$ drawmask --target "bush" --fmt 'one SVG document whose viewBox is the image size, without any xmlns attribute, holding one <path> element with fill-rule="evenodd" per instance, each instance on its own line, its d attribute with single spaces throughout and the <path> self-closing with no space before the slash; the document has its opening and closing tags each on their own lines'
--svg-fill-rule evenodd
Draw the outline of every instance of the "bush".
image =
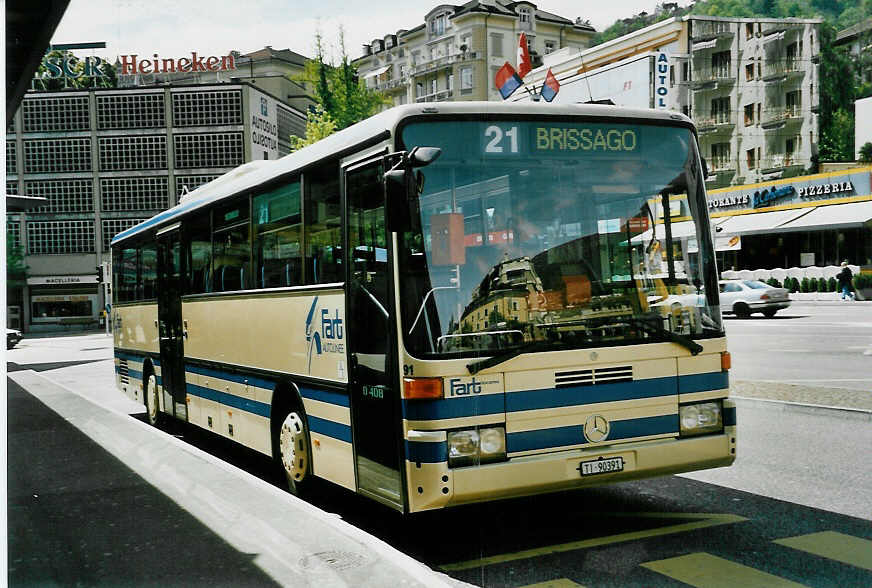
<svg viewBox="0 0 872 588">
<path fill-rule="evenodd" d="M 808 293 L 809 291 L 810 284 L 809 283 L 809 278 L 805 277 L 801 279 L 799 291 L 803 293 Z"/>
<path fill-rule="evenodd" d="M 835 278 L 834 277 L 830 277 L 827 282 L 827 290 L 830 292 L 836 292 L 837 290 L 837 282 Z"/>
<path fill-rule="evenodd" d="M 781 283 L 776 279 L 774 277 L 770 277 L 766 282 L 767 285 L 778 288 L 782 287 Z"/>
<path fill-rule="evenodd" d="M 872 288 L 872 275 L 868 274 L 864 274 L 860 273 L 853 277 L 853 284 L 855 289 L 859 289 Z"/>
<path fill-rule="evenodd" d="M 826 292 L 828 291 L 828 287 L 827 280 L 822 277 L 817 280 L 818 284 L 817 291 L 820 292 Z"/>
</svg>

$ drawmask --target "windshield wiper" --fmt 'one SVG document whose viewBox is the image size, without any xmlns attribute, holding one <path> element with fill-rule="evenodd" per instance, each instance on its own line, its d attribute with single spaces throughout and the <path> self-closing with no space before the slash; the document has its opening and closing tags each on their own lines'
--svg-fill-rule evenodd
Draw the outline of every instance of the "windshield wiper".
<svg viewBox="0 0 872 588">
<path fill-rule="evenodd" d="M 674 332 L 656 323 L 652 323 L 644 319 L 636 317 L 624 317 L 621 321 L 640 328 L 647 333 L 661 336 L 667 340 L 681 345 L 689 350 L 693 356 L 698 354 L 703 350 L 702 346 L 686 336 Z"/>
<path fill-rule="evenodd" d="M 564 347 L 560 343 L 541 341 L 533 341 L 497 355 L 470 363 L 466 366 L 470 374 L 474 375 L 479 372 L 490 367 L 496 366 L 522 354 L 540 351 L 553 350 L 557 348 Z"/>
</svg>

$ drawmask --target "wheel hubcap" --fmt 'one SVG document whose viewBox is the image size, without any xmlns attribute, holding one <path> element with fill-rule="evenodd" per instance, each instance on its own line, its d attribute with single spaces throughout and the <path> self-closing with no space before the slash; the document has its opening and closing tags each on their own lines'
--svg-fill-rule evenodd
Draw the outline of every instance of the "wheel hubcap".
<svg viewBox="0 0 872 588">
<path fill-rule="evenodd" d="M 293 412 L 287 416 L 282 424 L 280 432 L 280 445 L 282 464 L 290 479 L 296 482 L 302 481 L 306 475 L 308 460 L 308 454 L 303 421 L 297 413 Z"/>
</svg>

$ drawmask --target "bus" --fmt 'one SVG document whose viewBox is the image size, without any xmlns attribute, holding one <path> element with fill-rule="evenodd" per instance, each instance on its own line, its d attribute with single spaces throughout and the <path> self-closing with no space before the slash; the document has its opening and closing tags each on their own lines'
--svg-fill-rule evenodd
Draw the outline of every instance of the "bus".
<svg viewBox="0 0 872 588">
<path fill-rule="evenodd" d="M 730 465 L 736 456 L 736 410 L 728 396 L 730 360 L 719 308 L 717 274 L 704 185 L 706 173 L 692 122 L 681 114 L 595 105 L 502 104 L 469 102 L 407 105 L 387 110 L 278 160 L 250 162 L 187 194 L 177 205 L 112 238 L 114 357 L 119 390 L 144 405 L 150 423 L 175 419 L 239 443 L 274 460 L 285 472 L 290 492 L 305 495 L 320 478 L 406 513 Z"/>
</svg>

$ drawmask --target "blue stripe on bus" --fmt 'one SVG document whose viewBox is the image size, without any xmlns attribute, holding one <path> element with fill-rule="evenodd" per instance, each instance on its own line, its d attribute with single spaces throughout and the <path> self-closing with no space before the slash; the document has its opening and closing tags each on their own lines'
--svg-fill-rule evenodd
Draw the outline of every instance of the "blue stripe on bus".
<svg viewBox="0 0 872 588">
<path fill-rule="evenodd" d="M 272 390 L 276 384 L 273 381 L 257 377 L 215 369 L 186 364 L 184 369 L 188 372 L 204 376 L 217 378 L 241 384 L 246 384 L 260 388 Z"/>
<path fill-rule="evenodd" d="M 349 396 L 345 393 L 330 390 L 320 389 L 316 389 L 300 386 L 299 389 L 303 398 L 340 406 L 348 408 L 350 405 Z"/>
<path fill-rule="evenodd" d="M 704 391 L 713 390 L 725 389 L 729 388 L 729 373 L 725 371 L 679 376 L 678 387 L 679 394 L 685 394 Z"/>
<path fill-rule="evenodd" d="M 133 379 L 137 379 L 142 380 L 143 375 L 142 371 L 132 370 L 128 368 L 127 373 L 128 378 Z M 115 370 L 116 374 L 121 374 L 121 367 L 116 365 Z"/>
<path fill-rule="evenodd" d="M 505 412 L 505 394 L 490 394 L 489 395 L 475 396 L 460 398 L 429 400 L 403 400 L 404 418 L 410 420 L 424 420 L 458 418 L 482 415 L 501 414 Z"/>
<path fill-rule="evenodd" d="M 723 420 L 724 426 L 735 426 L 737 422 L 736 407 L 726 407 L 723 412 Z"/>
<path fill-rule="evenodd" d="M 190 394 L 196 396 L 264 417 L 269 417 L 271 408 L 269 404 L 256 401 L 242 397 L 189 383 L 186 387 L 186 391 Z"/>
<path fill-rule="evenodd" d="M 435 463 L 446 462 L 448 458 L 447 446 L 446 442 L 428 442 L 410 441 L 406 440 L 405 443 L 407 460 L 411 462 L 420 463 Z"/>
<path fill-rule="evenodd" d="M 352 442 L 351 426 L 329 420 L 307 415 L 308 424 L 311 432 L 321 434 L 350 443 Z"/>
<path fill-rule="evenodd" d="M 677 391 L 676 377 L 662 377 L 628 382 L 559 388 L 550 388 L 506 393 L 507 412 L 513 412 L 574 406 L 598 403 L 619 401 L 675 395 Z"/>
<path fill-rule="evenodd" d="M 555 448 L 583 444 L 587 444 L 583 431 L 583 425 L 570 426 L 513 433 L 507 434 L 507 449 L 508 453 Z M 678 432 L 678 413 L 666 415 L 625 420 L 611 422 L 608 440 L 618 440 L 653 435 Z"/>
</svg>

